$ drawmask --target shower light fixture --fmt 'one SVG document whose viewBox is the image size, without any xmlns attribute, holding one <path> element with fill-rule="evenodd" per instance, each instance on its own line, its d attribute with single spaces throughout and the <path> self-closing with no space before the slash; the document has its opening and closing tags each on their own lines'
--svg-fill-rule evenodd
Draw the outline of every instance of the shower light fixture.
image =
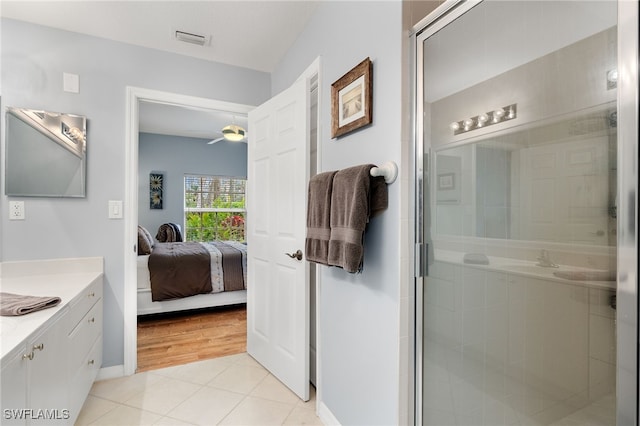
<svg viewBox="0 0 640 426">
<path fill-rule="evenodd" d="M 474 117 L 462 120 L 452 122 L 449 126 L 454 135 L 462 134 L 463 133 L 496 124 L 514 119 L 517 117 L 517 104 L 512 104 L 501 108 L 499 108 L 493 111 L 482 113 Z"/>
</svg>

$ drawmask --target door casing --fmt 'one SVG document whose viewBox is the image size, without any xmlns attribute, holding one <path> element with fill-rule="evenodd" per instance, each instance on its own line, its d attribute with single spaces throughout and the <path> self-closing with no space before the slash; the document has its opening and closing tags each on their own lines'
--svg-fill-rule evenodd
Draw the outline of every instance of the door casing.
<svg viewBox="0 0 640 426">
<path fill-rule="evenodd" d="M 148 89 L 137 87 L 127 87 L 126 94 L 126 117 L 125 168 L 124 237 L 124 300 L 123 304 L 124 322 L 124 363 L 122 375 L 131 375 L 135 373 L 137 365 L 137 295 L 136 253 L 138 214 L 138 160 L 139 106 L 140 102 L 160 103 L 205 110 L 225 111 L 237 114 L 246 114 L 255 107 L 253 106 Z"/>
</svg>

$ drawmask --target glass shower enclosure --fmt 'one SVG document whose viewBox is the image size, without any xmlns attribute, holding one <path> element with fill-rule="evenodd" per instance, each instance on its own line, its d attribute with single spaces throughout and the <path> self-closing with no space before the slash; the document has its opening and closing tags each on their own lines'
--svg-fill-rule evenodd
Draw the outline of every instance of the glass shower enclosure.
<svg viewBox="0 0 640 426">
<path fill-rule="evenodd" d="M 617 414 L 617 337 L 619 219 L 618 52 L 618 4 L 614 1 L 488 1 L 480 2 L 445 2 L 416 34 L 417 224 L 418 260 L 417 367 L 421 382 L 417 388 L 417 422 L 424 425 L 491 425 L 615 425 Z"/>
</svg>

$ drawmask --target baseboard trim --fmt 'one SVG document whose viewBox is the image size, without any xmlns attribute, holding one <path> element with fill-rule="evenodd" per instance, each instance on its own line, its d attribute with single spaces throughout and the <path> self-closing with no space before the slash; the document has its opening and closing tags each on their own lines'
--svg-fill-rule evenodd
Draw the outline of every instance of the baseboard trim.
<svg viewBox="0 0 640 426">
<path fill-rule="evenodd" d="M 117 378 L 124 376 L 124 365 L 115 365 L 117 366 L 105 367 L 101 368 L 98 372 L 96 379 L 96 381 Z"/>
<path fill-rule="evenodd" d="M 329 426 L 340 426 L 340 424 L 333 414 L 323 402 L 318 402 L 317 407 L 318 412 L 318 416 L 324 425 Z"/>
</svg>

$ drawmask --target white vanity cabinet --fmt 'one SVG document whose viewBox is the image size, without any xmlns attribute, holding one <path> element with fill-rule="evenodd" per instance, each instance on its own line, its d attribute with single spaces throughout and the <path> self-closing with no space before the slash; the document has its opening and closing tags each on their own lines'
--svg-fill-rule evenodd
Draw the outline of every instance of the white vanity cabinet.
<svg viewBox="0 0 640 426">
<path fill-rule="evenodd" d="M 68 374 L 69 400 L 68 405 L 72 422 L 77 418 L 102 363 L 102 332 L 103 326 L 102 279 L 87 287 L 74 305 L 70 307 L 68 326 L 68 332 L 65 337 L 68 350 L 66 359 Z"/>
<path fill-rule="evenodd" d="M 44 410 L 44 412 L 36 411 L 34 418 L 28 419 L 27 424 L 67 424 L 69 416 L 65 411 L 68 406 L 68 401 L 65 363 L 68 349 L 65 345 L 60 344 L 64 337 L 66 312 L 42 332 L 28 341 L 26 348 L 24 361 L 27 365 L 27 405 L 34 410 Z"/>
<path fill-rule="evenodd" d="M 2 424 L 67 424 L 69 420 L 66 372 L 66 368 L 60 368 L 66 364 L 66 345 L 60 345 L 64 332 L 65 311 L 57 314 L 55 320 L 45 324 L 43 329 L 27 339 L 26 343 L 22 344 L 6 364 L 3 358 L 2 367 L 2 400 L 3 414 Z"/>
<path fill-rule="evenodd" d="M 4 357 L 2 361 L 0 373 L 1 382 L 0 386 L 1 392 L 1 399 L 2 415 L 0 422 L 3 425 L 25 424 L 25 420 L 19 419 L 20 415 L 13 411 L 21 409 L 27 406 L 26 399 L 27 394 L 26 371 L 27 366 L 23 359 L 25 354 L 24 348 L 20 347 L 17 351 Z"/>
<path fill-rule="evenodd" d="M 86 265 L 71 262 L 69 266 L 80 267 L 81 273 L 65 273 L 63 268 L 47 265 L 40 275 L 15 276 L 11 273 L 6 274 L 6 263 L 2 264 L 2 291 L 21 294 L 59 296 L 63 301 L 56 307 L 16 317 L 2 317 L 1 403 L 2 409 L 0 425 L 72 425 L 76 420 L 101 365 L 102 359 L 102 327 L 103 295 L 102 259 L 90 258 L 93 266 L 100 265 L 95 272 L 84 271 Z"/>
</svg>

